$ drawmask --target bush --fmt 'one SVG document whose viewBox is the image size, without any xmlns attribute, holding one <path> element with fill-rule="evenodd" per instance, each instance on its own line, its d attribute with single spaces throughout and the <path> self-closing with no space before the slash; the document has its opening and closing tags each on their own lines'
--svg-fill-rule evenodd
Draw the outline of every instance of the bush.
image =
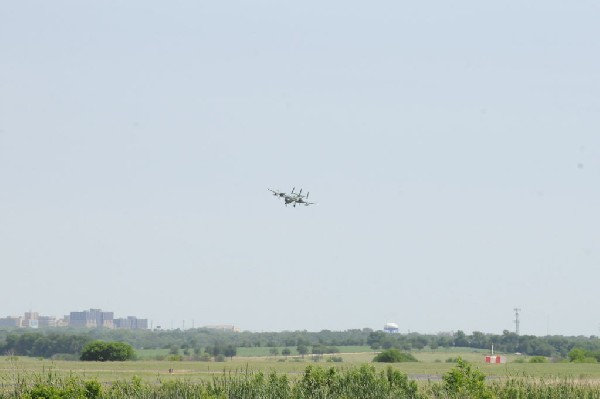
<svg viewBox="0 0 600 399">
<path fill-rule="evenodd" d="M 472 367 L 469 363 L 458 358 L 456 367 L 453 368 L 447 373 L 442 376 L 444 390 L 448 393 L 450 397 L 465 398 L 477 398 L 482 399 L 491 397 L 491 393 L 485 382 L 485 374 L 479 370 Z"/>
<path fill-rule="evenodd" d="M 131 345 L 119 342 L 112 342 L 94 341 L 87 344 L 83 349 L 80 360 L 85 361 L 124 361 L 133 359 L 135 354 Z"/>
<path fill-rule="evenodd" d="M 294 387 L 294 393 L 293 398 L 343 398 L 347 399 L 382 398 L 415 398 L 417 394 L 417 382 L 409 381 L 407 375 L 390 367 L 385 371 L 378 372 L 373 366 L 364 365 L 359 368 L 351 368 L 342 372 L 338 369 L 333 367 L 326 369 L 318 367 L 308 366 L 300 379 Z"/>
<path fill-rule="evenodd" d="M 586 355 L 586 351 L 584 349 L 578 348 L 573 348 L 568 354 L 569 360 L 572 362 L 576 362 L 584 359 Z"/>
<path fill-rule="evenodd" d="M 392 349 L 385 350 L 374 357 L 373 361 L 376 362 L 394 363 L 405 362 L 417 362 L 418 360 L 411 354 L 400 351 L 392 348 Z"/>
<path fill-rule="evenodd" d="M 38 380 L 33 386 L 26 389 L 19 397 L 35 399 L 60 399 L 64 398 L 75 399 L 93 399 L 100 398 L 102 394 L 102 385 L 96 380 L 92 380 L 84 381 L 74 377 L 63 379 L 52 377 L 44 381 Z"/>
<path fill-rule="evenodd" d="M 576 363 L 597 363 L 597 358 L 595 357 L 593 352 L 589 352 L 583 349 L 579 348 L 573 348 L 568 354 L 570 361 Z"/>
</svg>

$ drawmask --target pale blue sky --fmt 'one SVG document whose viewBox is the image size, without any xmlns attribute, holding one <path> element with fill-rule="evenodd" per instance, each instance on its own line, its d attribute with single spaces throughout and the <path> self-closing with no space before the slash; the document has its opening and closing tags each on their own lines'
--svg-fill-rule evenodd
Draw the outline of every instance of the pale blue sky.
<svg viewBox="0 0 600 399">
<path fill-rule="evenodd" d="M 402 331 L 432 332 L 458 330 L 496 333 L 514 329 L 514 307 L 521 307 L 522 334 L 597 335 L 600 331 L 600 130 L 600 5 L 595 1 L 460 1 L 298 2 L 114 1 L 7 1 L 0 4 L 0 317 L 32 310 L 55 316 L 92 307 L 150 319 L 162 327 L 230 323 L 251 331 L 380 328 L 389 320 L 398 323 Z M 286 208 L 268 193 L 267 187 L 289 190 L 295 186 L 311 192 L 316 207 Z"/>
</svg>

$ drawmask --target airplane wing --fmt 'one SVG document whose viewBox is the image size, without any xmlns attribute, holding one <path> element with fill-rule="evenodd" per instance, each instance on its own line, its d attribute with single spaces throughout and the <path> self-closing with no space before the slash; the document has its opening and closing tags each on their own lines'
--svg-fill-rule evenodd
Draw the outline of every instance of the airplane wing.
<svg viewBox="0 0 600 399">
<path fill-rule="evenodd" d="M 285 196 L 285 193 L 277 191 L 278 190 L 274 190 L 269 188 L 267 189 L 272 192 L 274 196 L 283 197 Z"/>
</svg>

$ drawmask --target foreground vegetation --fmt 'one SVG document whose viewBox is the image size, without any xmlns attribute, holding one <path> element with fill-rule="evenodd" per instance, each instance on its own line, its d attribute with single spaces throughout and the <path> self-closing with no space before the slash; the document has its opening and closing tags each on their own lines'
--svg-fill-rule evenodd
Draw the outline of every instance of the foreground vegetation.
<svg viewBox="0 0 600 399">
<path fill-rule="evenodd" d="M 224 372 L 213 376 L 210 380 L 193 382 L 185 379 L 145 381 L 137 375 L 128 380 L 118 380 L 108 384 L 77 374 L 62 376 L 51 370 L 42 373 L 24 374 L 18 372 L 3 375 L 0 381 L 0 398 L 49 398 L 96 399 L 107 398 L 187 398 L 210 399 L 236 398 L 303 399 L 313 398 L 344 399 L 412 398 L 416 399 L 485 398 L 493 399 L 532 398 L 600 398 L 600 386 L 589 381 L 570 379 L 544 379 L 533 377 L 513 376 L 503 379 L 486 380 L 485 374 L 471 364 L 459 358 L 454 366 L 442 376 L 440 381 L 423 381 L 419 383 L 408 378 L 407 374 L 389 366 L 378 371 L 373 365 L 365 364 L 342 369 L 333 367 L 306 366 L 302 373 L 294 377 L 287 374 L 274 371 L 267 373 L 259 371 Z"/>
</svg>

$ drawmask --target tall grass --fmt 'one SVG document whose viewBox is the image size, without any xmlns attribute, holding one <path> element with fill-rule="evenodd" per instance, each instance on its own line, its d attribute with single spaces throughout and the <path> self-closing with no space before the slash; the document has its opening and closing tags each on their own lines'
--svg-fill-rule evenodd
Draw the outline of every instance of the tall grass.
<svg viewBox="0 0 600 399">
<path fill-rule="evenodd" d="M 139 377 L 102 384 L 96 380 L 79 375 L 61 375 L 49 370 L 43 372 L 29 373 L 17 370 L 11 374 L 5 374 L 0 383 L 0 399 L 18 398 L 33 399 L 47 398 L 92 399 L 120 399 L 124 398 L 155 399 L 358 399 L 400 399 L 404 398 L 423 399 L 476 399 L 486 398 L 497 399 L 593 399 L 600 398 L 600 386 L 589 381 L 568 379 L 551 379 L 517 376 L 494 380 L 483 384 L 472 384 L 480 380 L 481 375 L 478 370 L 460 364 L 440 382 L 423 382 L 419 384 L 409 379 L 407 375 L 391 367 L 379 371 L 370 364 L 342 369 L 309 366 L 296 378 L 277 372 L 266 373 L 246 370 L 234 372 L 224 372 L 215 376 L 209 381 L 194 382 L 183 379 L 162 381 L 158 375 L 154 381 L 143 380 Z"/>
</svg>

